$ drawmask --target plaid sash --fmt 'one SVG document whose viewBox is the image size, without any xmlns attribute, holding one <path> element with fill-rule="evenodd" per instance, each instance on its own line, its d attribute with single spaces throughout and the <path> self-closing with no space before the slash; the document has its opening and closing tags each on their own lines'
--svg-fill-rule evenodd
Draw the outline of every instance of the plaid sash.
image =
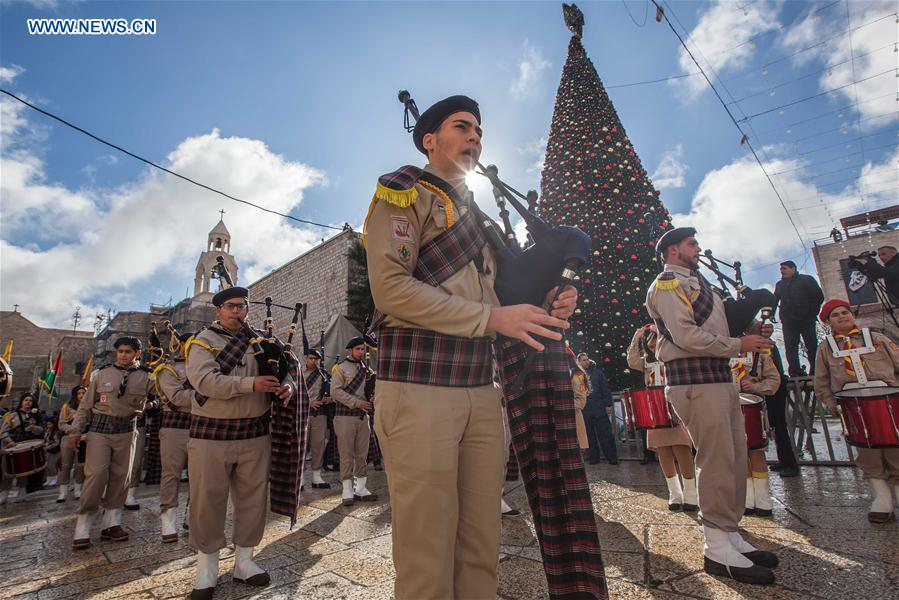
<svg viewBox="0 0 899 600">
<path fill-rule="evenodd" d="M 564 341 L 545 340 L 545 350 L 536 356 L 533 369 L 522 392 L 515 392 L 512 385 L 521 369 L 530 347 L 518 340 L 499 336 L 495 344 L 514 450 L 531 509 L 543 559 L 550 598 L 608 598 L 608 593 L 592 501 L 577 439 L 573 391 Z"/>
<path fill-rule="evenodd" d="M 191 413 L 171 410 L 164 410 L 162 413 L 162 420 L 160 428 L 177 429 L 190 429 Z"/>
<path fill-rule="evenodd" d="M 491 338 L 465 338 L 440 334 L 428 330 L 405 328 L 382 328 L 379 335 L 378 376 L 381 380 L 453 387 L 475 387 L 492 384 L 493 379 Z"/>
<path fill-rule="evenodd" d="M 305 378 L 305 385 L 307 392 L 312 389 L 312 387 L 319 378 L 323 376 L 320 369 L 316 368 Z M 310 416 L 318 416 L 320 409 L 310 410 Z M 317 400 L 320 400 L 323 396 L 320 388 Z M 312 399 L 310 395 L 310 400 Z"/>
<path fill-rule="evenodd" d="M 354 395 L 364 383 L 368 375 L 367 368 L 358 368 L 356 373 L 353 378 L 341 388 L 350 395 Z M 361 409 L 348 407 L 340 402 L 335 402 L 335 416 L 345 416 L 364 417 L 367 413 Z"/>
<path fill-rule="evenodd" d="M 694 319 L 697 326 L 701 327 L 708 319 L 711 315 L 714 308 L 715 293 L 710 284 L 703 275 L 697 272 L 696 274 L 700 287 L 700 293 L 692 303 L 694 314 Z"/>
<path fill-rule="evenodd" d="M 117 434 L 130 433 L 136 429 L 137 417 L 116 417 L 92 412 L 91 421 L 87 431 L 111 435 Z"/>
</svg>

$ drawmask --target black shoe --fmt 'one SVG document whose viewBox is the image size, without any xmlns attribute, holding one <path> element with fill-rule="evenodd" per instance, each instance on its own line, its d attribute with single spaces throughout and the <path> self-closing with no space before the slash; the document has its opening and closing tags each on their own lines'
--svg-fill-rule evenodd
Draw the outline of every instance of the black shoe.
<svg viewBox="0 0 899 600">
<path fill-rule="evenodd" d="M 882 512 L 869 512 L 867 516 L 868 516 L 868 521 L 872 523 L 879 524 L 888 523 L 893 521 L 895 517 L 893 512 L 888 513 Z"/>
<path fill-rule="evenodd" d="M 683 505 L 683 511 L 686 512 L 698 512 L 699 508 L 698 505 L 697 505 L 685 503 Z"/>
<path fill-rule="evenodd" d="M 331 489 L 331 485 L 326 482 L 322 482 L 324 483 L 313 483 L 311 484 L 312 488 L 317 489 Z"/>
<path fill-rule="evenodd" d="M 617 459 L 611 459 L 613 460 L 609 460 L 609 464 L 612 465 L 619 465 L 619 460 Z"/>
<path fill-rule="evenodd" d="M 798 467 L 786 467 L 779 472 L 780 477 L 785 478 L 797 477 L 801 475 L 800 471 Z"/>
<path fill-rule="evenodd" d="M 214 588 L 210 587 L 210 588 L 197 589 L 193 589 L 190 594 L 190 600 L 212 600 L 214 596 Z"/>
<path fill-rule="evenodd" d="M 769 466 L 769 470 L 771 471 L 778 472 L 784 470 L 786 467 L 782 464 L 781 465 L 780 463 Z"/>
<path fill-rule="evenodd" d="M 246 579 L 242 579 L 234 577 L 231 578 L 235 582 L 256 587 L 264 587 L 269 585 L 271 581 L 270 575 L 266 572 L 262 572 L 252 576 Z"/>
<path fill-rule="evenodd" d="M 682 503 L 669 503 L 668 506 L 668 510 L 672 512 L 682 511 L 684 506 Z"/>
<path fill-rule="evenodd" d="M 748 516 L 755 515 L 756 513 L 756 509 L 754 508 L 748 508 L 748 507 L 744 509 L 744 513 L 743 514 L 744 516 Z"/>
<path fill-rule="evenodd" d="M 779 559 L 774 553 L 760 550 L 756 550 L 751 552 L 741 553 L 747 558 L 751 560 L 754 564 L 771 569 L 776 568 L 779 564 Z"/>
<path fill-rule="evenodd" d="M 704 571 L 711 575 L 730 578 L 744 583 L 760 585 L 769 585 L 773 583 L 775 579 L 774 574 L 769 568 L 754 564 L 752 567 L 729 567 L 704 556 Z"/>
<path fill-rule="evenodd" d="M 379 495 L 372 493 L 363 496 L 354 494 L 354 500 L 364 502 L 372 502 L 377 501 Z"/>
<path fill-rule="evenodd" d="M 601 461 L 597 458 L 592 458 L 588 459 L 588 464 L 593 465 L 599 464 L 600 462 Z"/>
<path fill-rule="evenodd" d="M 756 508 L 755 511 L 755 515 L 759 517 L 771 517 L 773 513 L 774 512 L 770 509 L 764 509 Z"/>
<path fill-rule="evenodd" d="M 521 514 L 519 510 L 517 509 L 511 508 L 509 511 L 500 513 L 503 516 L 517 516 Z"/>
<path fill-rule="evenodd" d="M 130 505 L 125 503 L 124 508 L 132 511 L 136 511 L 140 509 L 140 505 L 138 504 L 134 504 Z"/>
</svg>

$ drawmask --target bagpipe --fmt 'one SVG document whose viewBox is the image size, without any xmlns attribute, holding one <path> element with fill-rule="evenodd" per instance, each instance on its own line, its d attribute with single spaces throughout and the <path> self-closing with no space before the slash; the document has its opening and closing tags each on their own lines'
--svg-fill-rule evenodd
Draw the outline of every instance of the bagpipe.
<svg viewBox="0 0 899 600">
<path fill-rule="evenodd" d="M 533 207 L 537 204 L 537 193 L 532 191 L 525 196 L 500 179 L 496 165 L 485 166 L 476 161 L 477 173 L 490 180 L 505 230 L 500 232 L 497 225 L 473 201 L 471 206 L 494 254 L 497 266 L 494 288 L 500 302 L 503 306 L 522 304 L 541 306 L 549 310 L 564 287 L 576 285 L 579 270 L 586 264 L 592 248 L 592 239 L 577 227 L 565 226 L 552 227 L 522 204 L 519 198 Z M 404 128 L 411 132 L 420 116 L 416 103 L 407 90 L 399 91 L 398 98 L 404 106 Z M 524 249 L 520 246 L 515 236 L 506 206 L 508 202 L 525 221 L 531 244 Z M 536 351 L 531 351 L 514 385 L 520 391 L 531 372 Z M 546 295 L 554 288 L 558 288 L 552 299 L 545 304 Z"/>
<path fill-rule="evenodd" d="M 765 289 L 751 289 L 742 282 L 741 261 L 728 263 L 713 256 L 712 251 L 707 249 L 699 258 L 699 262 L 713 272 L 718 280 L 719 286 L 712 285 L 713 289 L 723 298 L 730 337 L 739 337 L 744 335 L 747 329 L 759 315 L 762 323 L 773 321 L 773 313 L 777 300 L 772 291 Z M 756 376 L 758 372 L 759 353 L 753 353 L 753 364 L 749 374 Z M 718 265 L 728 267 L 734 271 L 734 277 L 732 278 L 722 273 Z M 737 296 L 728 291 L 728 285 L 732 287 Z"/>
</svg>

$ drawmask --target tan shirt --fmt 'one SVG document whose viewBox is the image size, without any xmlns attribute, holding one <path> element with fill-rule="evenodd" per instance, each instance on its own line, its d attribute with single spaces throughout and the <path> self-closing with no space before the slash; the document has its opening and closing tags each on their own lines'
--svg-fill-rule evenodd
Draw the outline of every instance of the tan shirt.
<svg viewBox="0 0 899 600">
<path fill-rule="evenodd" d="M 669 341 L 660 331 L 657 344 L 657 357 L 664 362 L 679 358 L 698 357 L 731 358 L 739 355 L 741 347 L 741 339 L 730 337 L 723 301 L 718 294 L 712 292 L 714 307 L 710 316 L 701 327 L 696 325 L 691 303 L 698 296 L 700 289 L 699 281 L 694 272 L 687 268 L 665 264 L 665 272 L 674 272 L 679 286 L 675 289 L 660 289 L 658 277 L 651 285 L 647 293 L 646 304 L 650 317 L 661 320 L 670 333 L 673 341 Z"/>
<path fill-rule="evenodd" d="M 156 384 L 162 400 L 164 398 L 163 411 L 170 411 L 190 413 L 195 394 L 193 389 L 184 389 L 183 385 L 187 378 L 185 361 L 167 361 L 164 367 L 156 371 Z"/>
<path fill-rule="evenodd" d="M 857 382 L 857 379 L 846 372 L 844 359 L 833 356 L 828 343 L 825 341 L 819 345 L 816 357 L 815 373 L 813 385 L 815 393 L 819 400 L 830 406 L 834 404 L 834 394 L 842 390 L 847 383 Z M 862 355 L 865 372 L 869 381 L 880 380 L 893 387 L 899 386 L 899 347 L 885 335 L 871 331 L 871 337 L 875 352 Z M 855 334 L 849 337 L 853 346 L 859 348 L 865 346 L 861 334 Z M 836 340 L 840 349 L 845 349 L 845 341 Z"/>
<path fill-rule="evenodd" d="M 75 416 L 70 432 L 86 432 L 91 420 L 92 413 L 114 417 L 137 417 L 143 413 L 148 395 L 155 392 L 154 383 L 150 373 L 142 369 L 127 371 L 115 365 L 110 365 L 98 370 L 92 380 Z M 128 380 L 125 392 L 120 398 L 118 395 L 119 389 L 126 372 L 128 373 Z"/>
<path fill-rule="evenodd" d="M 587 401 L 587 397 L 589 392 L 587 380 L 587 375 L 582 371 L 577 369 L 573 372 L 572 379 L 572 386 L 574 393 L 574 400 L 575 408 L 582 410 L 585 408 Z"/>
<path fill-rule="evenodd" d="M 67 434 L 71 431 L 73 432 L 72 427 L 77 411 L 78 410 L 72 408 L 70 404 L 67 402 L 61 406 L 58 418 L 58 428 L 62 433 Z"/>
<path fill-rule="evenodd" d="M 446 209 L 442 196 L 417 183 L 418 201 L 405 209 L 381 200 L 374 203 L 366 224 L 368 268 L 372 294 L 376 307 L 387 316 L 382 325 L 389 327 L 421 328 L 444 334 L 465 337 L 484 337 L 492 306 L 500 306 L 493 286 L 497 268 L 491 249 L 487 244 L 483 249 L 485 274 L 479 273 L 473 261 L 435 288 L 412 277 L 420 248 L 447 229 Z M 457 219 L 465 214 L 465 209 L 454 204 L 452 208 Z M 470 196 L 470 191 L 463 187 L 459 196 Z"/>
<path fill-rule="evenodd" d="M 342 388 L 354 378 L 359 370 L 365 368 L 362 364 L 344 360 L 343 362 L 336 364 L 332 367 L 331 395 L 334 400 L 350 408 L 356 409 L 360 408 L 359 402 L 365 400 L 365 386 L 364 381 L 359 387 L 353 395 L 348 393 Z"/>
<path fill-rule="evenodd" d="M 644 382 L 647 387 L 656 387 L 665 385 L 664 374 L 664 366 L 660 364 L 658 378 L 656 378 L 652 368 L 647 368 L 646 359 L 640 342 L 646 328 L 641 326 L 635 333 L 628 347 L 626 356 L 628 367 L 636 371 L 642 372 L 644 376 Z"/>
<path fill-rule="evenodd" d="M 253 391 L 254 379 L 259 373 L 256 359 L 252 352 L 252 346 L 249 346 L 241 362 L 228 375 L 222 374 L 215 358 L 216 353 L 226 346 L 230 339 L 210 329 L 205 329 L 197 335 L 196 339 L 212 348 L 213 352 L 196 343 L 190 345 L 186 363 L 187 376 L 194 389 L 208 399 L 201 407 L 194 397 L 191 409 L 192 414 L 204 417 L 222 419 L 252 418 L 264 415 L 270 409 L 270 401 L 266 393 Z"/>
<path fill-rule="evenodd" d="M 734 381 L 738 391 L 742 390 L 741 382 L 737 381 L 738 371 L 734 371 L 734 368 L 738 362 L 744 361 L 745 375 L 741 381 L 749 383 L 749 389 L 745 392 L 761 396 L 766 396 L 773 395 L 780 386 L 781 380 L 780 373 L 778 372 L 770 355 L 766 354 L 760 354 L 757 368 L 757 372 L 755 376 L 751 375 L 752 363 L 751 354 L 731 360 L 731 368 L 734 375 Z"/>
<path fill-rule="evenodd" d="M 319 400 L 320 397 L 324 374 L 321 376 L 316 378 L 316 380 L 308 390 L 310 400 Z M 304 380 L 305 381 L 313 371 L 304 364 L 301 365 L 301 374 Z"/>
</svg>

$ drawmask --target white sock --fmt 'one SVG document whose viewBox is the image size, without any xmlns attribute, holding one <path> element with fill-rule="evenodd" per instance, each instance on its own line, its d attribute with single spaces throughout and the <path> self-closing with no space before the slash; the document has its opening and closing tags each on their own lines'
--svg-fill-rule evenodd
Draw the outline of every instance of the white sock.
<svg viewBox="0 0 899 600">
<path fill-rule="evenodd" d="M 746 486 L 745 507 L 748 509 L 755 509 L 756 505 L 755 495 L 753 481 L 752 477 L 748 477 L 746 481 Z"/>
<path fill-rule="evenodd" d="M 679 477 L 676 473 L 673 477 L 665 477 L 669 492 L 669 497 L 668 504 L 682 504 L 684 501 L 684 494 Z"/>
<path fill-rule="evenodd" d="M 770 493 L 768 476 L 767 472 L 753 472 L 751 482 L 754 489 L 755 503 L 757 509 L 766 510 L 772 510 L 773 504 Z"/>
</svg>

